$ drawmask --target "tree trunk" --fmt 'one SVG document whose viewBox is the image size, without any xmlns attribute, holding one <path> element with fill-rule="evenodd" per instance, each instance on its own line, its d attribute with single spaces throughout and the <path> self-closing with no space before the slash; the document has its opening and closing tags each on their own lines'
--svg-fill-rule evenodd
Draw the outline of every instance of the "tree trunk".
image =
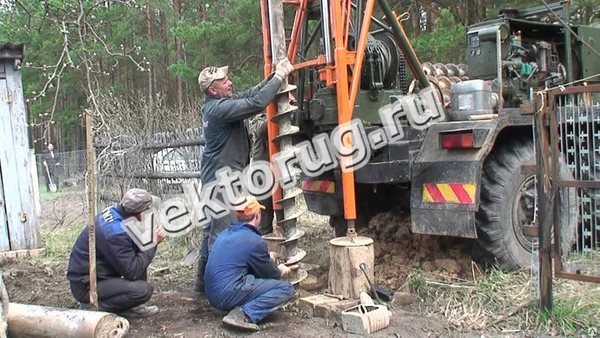
<svg viewBox="0 0 600 338">
<path fill-rule="evenodd" d="M 177 101 L 176 103 L 177 111 L 181 112 L 183 108 L 183 86 L 182 81 L 180 76 L 176 76 L 176 95 Z M 176 57 L 175 64 L 183 60 L 181 40 L 177 37 L 175 37 L 176 51 Z M 175 11 L 178 24 L 181 18 L 181 0 L 174 0 Z"/>
<path fill-rule="evenodd" d="M 160 91 L 164 97 L 168 98 L 172 97 L 170 90 L 170 78 L 168 70 L 169 62 L 169 46 L 170 46 L 167 32 L 168 32 L 165 12 L 161 10 L 160 15 L 160 29 L 162 34 L 163 42 L 163 57 L 162 59 L 163 63 L 161 71 L 163 81 L 160 82 L 162 86 Z M 172 101 L 168 100 L 167 103 L 172 105 Z"/>
<path fill-rule="evenodd" d="M 341 237 L 331 240 L 330 253 L 329 285 L 329 292 L 336 295 L 340 295 L 346 298 L 359 299 L 361 290 L 370 294 L 371 289 L 368 280 L 369 280 L 374 281 L 374 253 L 373 240 L 369 238 L 359 236 L 352 239 L 345 237 Z M 364 262 L 366 271 L 368 275 L 367 279 L 359 266 Z"/>
<path fill-rule="evenodd" d="M 412 9 L 411 17 L 413 30 L 413 38 L 417 38 L 418 37 L 421 30 L 420 23 L 420 11 L 421 7 L 418 3 L 417 1 L 413 1 L 414 5 Z"/>
<path fill-rule="evenodd" d="M 154 40 L 153 17 L 151 6 L 151 2 L 148 2 L 146 9 L 147 34 L 149 44 L 152 45 Z M 154 94 L 155 86 L 155 79 L 154 66 L 155 65 L 151 64 L 147 67 L 149 68 L 148 77 L 148 98 L 151 108 L 153 105 Z"/>
</svg>

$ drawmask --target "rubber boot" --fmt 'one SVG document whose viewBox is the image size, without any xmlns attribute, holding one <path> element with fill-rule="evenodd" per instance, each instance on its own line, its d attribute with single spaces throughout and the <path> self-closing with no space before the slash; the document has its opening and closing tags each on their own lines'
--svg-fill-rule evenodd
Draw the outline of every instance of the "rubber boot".
<svg viewBox="0 0 600 338">
<path fill-rule="evenodd" d="M 197 276 L 196 276 L 193 288 L 192 290 L 197 293 L 204 294 L 205 292 L 204 274 L 205 272 L 207 261 L 202 259 L 199 259 L 198 264 Z"/>
</svg>

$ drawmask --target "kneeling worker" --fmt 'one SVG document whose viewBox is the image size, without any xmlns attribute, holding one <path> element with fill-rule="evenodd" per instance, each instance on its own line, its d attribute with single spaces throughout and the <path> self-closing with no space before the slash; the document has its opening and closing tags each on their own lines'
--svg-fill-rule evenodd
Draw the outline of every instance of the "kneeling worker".
<svg viewBox="0 0 600 338">
<path fill-rule="evenodd" d="M 111 312 L 130 319 L 148 317 L 154 315 L 159 311 L 157 307 L 144 305 L 151 297 L 153 293 L 153 286 L 147 282 L 147 270 L 156 252 L 156 246 L 145 251 L 141 250 L 128 235 L 122 223 L 129 217 L 135 217 L 141 222 L 141 213 L 150 208 L 154 200 L 153 196 L 145 190 L 135 188 L 127 191 L 118 205 L 107 208 L 96 216 L 96 249 L 98 309 L 102 311 Z M 83 309 L 89 308 L 89 284 L 90 280 L 89 271 L 89 227 L 86 226 L 77 239 L 71 252 L 68 268 L 67 276 L 72 294 L 76 300 L 80 302 Z M 156 244 L 162 242 L 166 235 L 165 230 L 159 227 L 155 231 Z"/>
<path fill-rule="evenodd" d="M 230 311 L 223 319 L 224 324 L 248 330 L 258 331 L 260 327 L 256 324 L 294 297 L 295 291 L 291 283 L 280 279 L 299 267 L 295 266 L 288 267 L 284 264 L 277 265 L 271 260 L 266 242 L 262 238 L 257 228 L 261 221 L 261 209 L 265 208 L 253 197 L 247 197 L 245 203 L 235 209 L 238 220 L 218 236 L 214 245 L 207 264 L 205 276 L 206 295 L 211 305 L 221 310 Z"/>
</svg>

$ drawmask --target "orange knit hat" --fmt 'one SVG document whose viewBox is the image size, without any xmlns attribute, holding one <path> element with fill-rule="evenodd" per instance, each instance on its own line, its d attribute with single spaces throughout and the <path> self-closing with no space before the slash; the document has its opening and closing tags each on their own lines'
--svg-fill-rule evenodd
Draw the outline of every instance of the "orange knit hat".
<svg viewBox="0 0 600 338">
<path fill-rule="evenodd" d="M 237 217 L 246 217 L 251 216 L 255 214 L 261 210 L 265 210 L 265 207 L 257 201 L 255 197 L 251 196 L 247 196 L 245 202 L 238 206 L 234 207 L 235 212 Z"/>
</svg>

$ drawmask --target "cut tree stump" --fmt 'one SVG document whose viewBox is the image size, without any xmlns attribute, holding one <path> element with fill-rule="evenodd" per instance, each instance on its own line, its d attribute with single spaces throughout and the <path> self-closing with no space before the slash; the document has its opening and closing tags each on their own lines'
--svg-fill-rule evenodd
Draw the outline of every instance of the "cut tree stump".
<svg viewBox="0 0 600 338">
<path fill-rule="evenodd" d="M 10 303 L 8 314 L 8 335 L 12 338 L 49 338 L 53 337 L 70 338 L 118 338 L 123 337 L 129 332 L 129 323 L 126 319 L 111 313 L 96 311 L 90 311 L 71 309 L 66 309 L 16 303 Z"/>
<path fill-rule="evenodd" d="M 360 267 L 360 263 L 365 263 L 369 279 L 374 282 L 374 253 L 373 240 L 367 237 L 358 236 L 356 237 L 341 237 L 330 240 L 330 265 L 328 286 L 330 294 L 339 295 L 347 299 L 359 299 L 361 290 L 370 294 L 370 286 L 366 277 Z"/>
</svg>

